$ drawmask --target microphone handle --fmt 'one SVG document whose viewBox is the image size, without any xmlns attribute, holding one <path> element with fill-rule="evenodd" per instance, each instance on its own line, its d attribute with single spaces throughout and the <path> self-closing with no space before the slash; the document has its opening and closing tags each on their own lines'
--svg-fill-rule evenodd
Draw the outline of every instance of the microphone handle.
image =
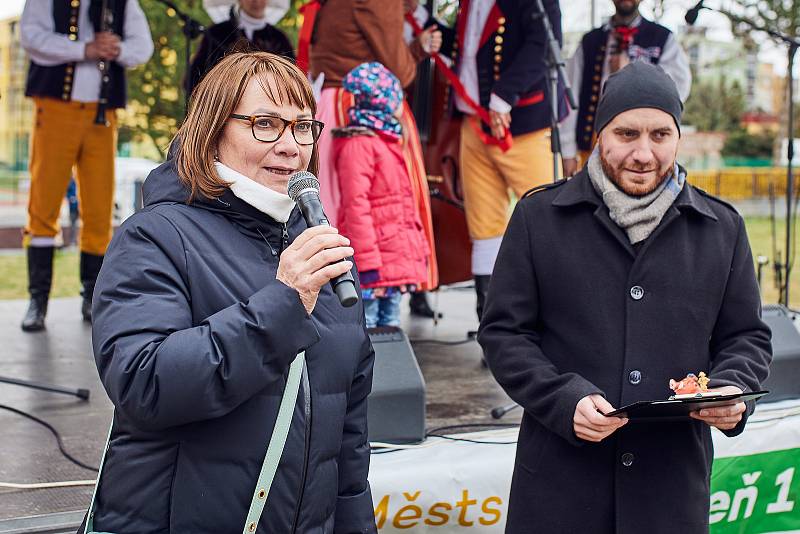
<svg viewBox="0 0 800 534">
<path fill-rule="evenodd" d="M 308 192 L 300 194 L 297 199 L 297 204 L 306 221 L 308 227 L 321 226 L 331 226 L 322 208 L 322 205 L 317 192 L 313 191 Z M 330 284 L 343 307 L 352 307 L 358 300 L 358 295 L 355 286 L 355 282 L 351 270 L 344 273 L 330 280 Z"/>
</svg>

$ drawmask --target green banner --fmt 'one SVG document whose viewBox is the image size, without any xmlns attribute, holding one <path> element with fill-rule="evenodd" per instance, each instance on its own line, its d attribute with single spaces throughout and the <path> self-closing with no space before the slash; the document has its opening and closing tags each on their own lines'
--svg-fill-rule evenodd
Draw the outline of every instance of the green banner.
<svg viewBox="0 0 800 534">
<path fill-rule="evenodd" d="M 749 455 L 714 459 L 711 481 L 710 533 L 715 534 L 746 534 L 800 531 L 800 463 L 800 448 L 796 448 Z"/>
</svg>

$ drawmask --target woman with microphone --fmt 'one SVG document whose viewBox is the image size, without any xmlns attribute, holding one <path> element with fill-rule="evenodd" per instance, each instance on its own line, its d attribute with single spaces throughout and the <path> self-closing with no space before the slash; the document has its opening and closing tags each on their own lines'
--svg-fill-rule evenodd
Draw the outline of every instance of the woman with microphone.
<svg viewBox="0 0 800 534">
<path fill-rule="evenodd" d="M 294 172 L 317 172 L 317 142 L 323 125 L 314 119 L 316 105 L 306 77 L 288 60 L 265 52 L 231 54 L 220 61 L 195 89 L 186 119 L 173 142 L 170 159 L 151 173 L 144 185 L 145 209 L 125 221 L 113 239 L 97 283 L 94 301 L 93 348 L 100 376 L 116 411 L 92 509 L 89 530 L 117 533 L 168 532 L 216 533 L 227 532 L 376 532 L 367 475 L 369 463 L 366 399 L 371 387 L 374 354 L 365 329 L 363 304 L 343 308 L 328 281 L 352 269 L 350 241 L 329 226 L 308 227 L 287 192 L 287 183 Z"/>
</svg>

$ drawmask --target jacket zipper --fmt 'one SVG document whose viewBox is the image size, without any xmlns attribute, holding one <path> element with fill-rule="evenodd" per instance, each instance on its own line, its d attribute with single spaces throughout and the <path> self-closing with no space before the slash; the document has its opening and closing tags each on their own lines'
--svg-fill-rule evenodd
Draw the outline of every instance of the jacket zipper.
<svg viewBox="0 0 800 534">
<path fill-rule="evenodd" d="M 311 396 L 307 365 L 304 364 L 302 375 L 302 383 L 304 403 L 304 459 L 301 474 L 301 481 L 298 493 L 297 502 L 291 530 L 292 534 L 296 533 L 306 482 L 309 458 L 311 431 Z M 282 227 L 281 253 L 289 244 L 289 236 L 287 224 L 283 222 Z M 272 247 L 262 232 L 258 230 L 259 233 L 272 252 L 273 256 L 279 255 Z"/>
<path fill-rule="evenodd" d="M 291 531 L 293 534 L 297 532 L 297 527 L 305 489 L 309 458 L 311 431 L 311 395 L 309 378 L 307 365 L 304 364 L 302 380 L 304 402 L 305 428 L 305 436 L 304 459 L 301 475 L 301 482 L 298 495 L 294 518 Z"/>
<path fill-rule="evenodd" d="M 284 223 L 282 225 L 282 233 L 281 254 L 285 248 L 288 247 L 289 243 L 289 235 L 287 225 L 288 224 Z"/>
<path fill-rule="evenodd" d="M 304 405 L 304 459 L 301 474 L 301 478 L 294 517 L 291 532 L 296 533 L 305 490 L 310 452 L 311 426 L 311 397 L 310 384 L 308 376 L 308 366 L 304 364 L 302 376 L 302 382 Z M 282 229 L 281 254 L 285 248 L 289 246 L 289 236 L 287 224 L 283 222 Z"/>
</svg>

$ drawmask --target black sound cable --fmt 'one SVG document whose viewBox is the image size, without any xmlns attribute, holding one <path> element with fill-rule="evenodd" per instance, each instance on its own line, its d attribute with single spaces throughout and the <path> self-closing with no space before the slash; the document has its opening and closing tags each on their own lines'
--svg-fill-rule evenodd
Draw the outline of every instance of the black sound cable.
<svg viewBox="0 0 800 534">
<path fill-rule="evenodd" d="M 0 404 L 0 408 L 22 416 L 40 424 L 45 427 L 55 436 L 59 450 L 64 457 L 71 462 L 80 467 L 91 471 L 98 472 L 98 468 L 86 464 L 77 459 L 67 452 L 64 446 L 62 438 L 60 434 L 51 424 L 35 416 L 23 411 L 6 405 Z"/>
<path fill-rule="evenodd" d="M 432 344 L 449 346 L 453 346 L 460 345 L 476 341 L 475 337 L 468 337 L 462 340 L 451 341 L 432 339 L 423 338 L 415 339 L 409 339 L 411 344 Z"/>
<path fill-rule="evenodd" d="M 517 424 L 511 423 L 470 423 L 464 424 L 450 425 L 439 427 L 426 431 L 426 439 L 431 437 L 444 439 L 451 441 L 456 441 L 476 444 L 503 445 L 516 444 L 517 440 L 501 442 L 497 441 L 488 441 L 442 435 L 438 432 L 449 430 L 471 428 L 485 428 L 489 427 L 502 428 L 509 428 L 518 426 Z M 421 444 L 413 445 L 400 445 L 396 448 L 388 448 L 383 446 L 375 447 L 371 447 L 371 455 L 385 454 L 418 448 L 425 445 Z"/>
</svg>

